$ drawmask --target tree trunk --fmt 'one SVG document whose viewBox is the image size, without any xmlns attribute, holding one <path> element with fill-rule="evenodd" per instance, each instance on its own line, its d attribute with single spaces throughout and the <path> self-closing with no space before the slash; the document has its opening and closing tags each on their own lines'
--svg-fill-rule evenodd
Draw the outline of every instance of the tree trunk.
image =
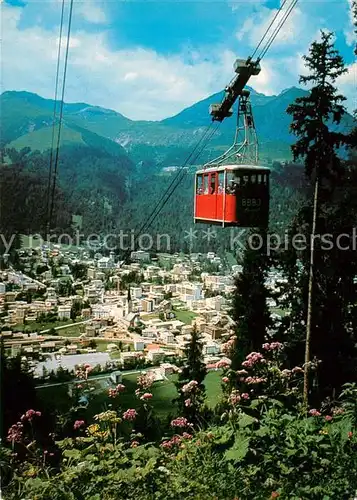
<svg viewBox="0 0 357 500">
<path fill-rule="evenodd" d="M 308 288 L 308 304 L 307 319 L 306 330 L 305 353 L 304 376 L 304 386 L 303 391 L 304 405 L 307 410 L 308 406 L 309 384 L 309 373 L 311 333 L 312 319 L 312 306 L 313 296 L 314 274 L 314 239 L 316 231 L 317 207 L 318 200 L 319 178 L 318 173 L 316 176 L 314 193 L 313 212 L 312 230 L 311 234 L 310 253 L 309 279 Z"/>
</svg>

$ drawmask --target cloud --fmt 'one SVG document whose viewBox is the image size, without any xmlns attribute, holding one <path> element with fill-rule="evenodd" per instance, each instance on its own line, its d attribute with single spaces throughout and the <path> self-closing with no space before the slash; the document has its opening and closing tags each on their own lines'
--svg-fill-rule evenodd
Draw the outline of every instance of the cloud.
<svg viewBox="0 0 357 500">
<path fill-rule="evenodd" d="M 348 72 L 340 76 L 337 82 L 338 87 L 341 93 L 347 98 L 347 102 L 345 104 L 349 112 L 357 111 L 357 61 L 352 64 L 347 66 Z"/>
<path fill-rule="evenodd" d="M 212 61 L 205 60 L 206 53 L 194 54 L 194 63 L 185 62 L 190 54 L 163 56 L 154 51 L 138 47 L 127 50 L 110 50 L 105 33 L 91 33 L 78 30 L 71 33 L 65 97 L 68 102 L 85 100 L 92 104 L 114 109 L 133 119 L 160 119 L 176 113 L 197 101 L 224 87 L 233 74 L 232 66 L 235 58 L 232 52 L 219 50 Z M 3 90 L 25 90 L 37 93 L 47 98 L 53 98 L 57 58 L 58 36 L 58 27 L 52 30 L 37 26 L 19 29 L 23 9 L 15 7 L 5 6 L 2 13 L 3 31 Z"/>
<path fill-rule="evenodd" d="M 72 32 L 69 55 L 65 97 L 66 102 L 84 102 L 116 110 L 133 119 L 158 120 L 177 113 L 196 102 L 224 88 L 233 76 L 233 64 L 236 57 L 247 57 L 247 47 L 239 43 L 239 52 L 227 49 L 226 45 L 211 47 L 200 46 L 188 47 L 175 54 L 161 54 L 151 49 L 136 46 L 126 49 L 114 49 L 109 45 L 107 32 L 96 26 L 96 32 L 85 31 L 86 24 L 74 23 Z M 25 90 L 37 93 L 46 98 L 53 98 L 57 58 L 58 36 L 58 26 L 29 25 L 24 27 L 22 23 L 26 9 L 5 4 L 2 9 L 2 28 L 3 34 L 2 57 L 2 76 L 3 90 Z M 310 36 L 304 32 L 304 17 L 297 11 L 300 26 L 281 34 L 281 49 L 291 46 L 293 50 L 278 53 L 270 52 L 263 61 L 260 75 L 251 79 L 250 85 L 259 92 L 271 95 L 297 84 L 299 74 L 304 73 L 301 55 L 306 53 L 314 32 L 309 29 Z M 257 18 L 253 18 L 255 29 L 250 28 L 252 21 L 243 23 L 253 46 L 261 31 L 255 31 Z M 352 99 L 352 84 L 345 81 L 340 85 L 345 85 Z M 74 15 L 80 5 L 77 1 L 74 8 Z M 85 2 L 85 6 L 91 5 L 96 7 L 93 2 Z M 85 15 L 91 15 L 88 8 Z M 295 36 L 300 41 L 295 44 Z M 57 3 L 58 12 L 61 6 Z"/>
<path fill-rule="evenodd" d="M 105 24 L 107 21 L 107 17 L 105 13 L 103 8 L 98 5 L 98 3 L 93 0 L 89 0 L 83 1 L 83 0 L 79 2 L 75 2 L 74 11 L 75 14 L 80 14 L 83 19 L 90 23 L 97 24 Z"/>
</svg>

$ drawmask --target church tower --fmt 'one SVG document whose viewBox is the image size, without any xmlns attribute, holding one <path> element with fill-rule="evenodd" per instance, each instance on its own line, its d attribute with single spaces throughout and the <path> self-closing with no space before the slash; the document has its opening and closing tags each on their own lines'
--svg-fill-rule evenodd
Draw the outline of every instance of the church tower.
<svg viewBox="0 0 357 500">
<path fill-rule="evenodd" d="M 130 286 L 128 287 L 127 302 L 127 314 L 130 314 L 132 311 L 132 303 L 130 290 Z"/>
</svg>

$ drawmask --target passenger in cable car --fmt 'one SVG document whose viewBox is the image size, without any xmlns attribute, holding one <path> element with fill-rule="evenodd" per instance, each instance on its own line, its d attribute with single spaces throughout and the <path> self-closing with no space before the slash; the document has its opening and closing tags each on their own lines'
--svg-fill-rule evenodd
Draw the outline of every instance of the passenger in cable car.
<svg viewBox="0 0 357 500">
<path fill-rule="evenodd" d="M 223 194 L 223 184 L 224 183 L 220 182 L 218 188 L 218 194 Z"/>
</svg>

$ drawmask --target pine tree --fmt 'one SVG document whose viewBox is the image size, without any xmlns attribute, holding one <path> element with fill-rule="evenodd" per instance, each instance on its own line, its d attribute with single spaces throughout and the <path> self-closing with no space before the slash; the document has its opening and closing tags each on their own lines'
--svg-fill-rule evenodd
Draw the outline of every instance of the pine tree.
<svg viewBox="0 0 357 500">
<path fill-rule="evenodd" d="M 235 280 L 235 290 L 233 296 L 232 310 L 231 315 L 236 325 L 236 345 L 232 357 L 232 370 L 240 369 L 242 362 L 249 352 L 260 350 L 267 334 L 267 329 L 270 325 L 270 315 L 267 303 L 267 299 L 269 295 L 265 282 L 269 265 L 269 258 L 267 254 L 266 243 L 267 239 L 265 230 L 256 231 L 252 230 L 249 236 L 248 241 L 243 258 L 243 269 L 241 274 Z M 256 238 L 252 237 L 257 234 Z"/>
<path fill-rule="evenodd" d="M 332 33 L 321 32 L 321 41 L 312 43 L 308 56 L 303 57 L 310 72 L 309 76 L 301 76 L 300 83 L 315 83 L 308 95 L 297 99 L 287 110 L 294 118 L 290 129 L 299 138 L 292 148 L 294 159 L 303 158 L 307 177 L 311 186 L 311 201 L 299 211 L 293 226 L 293 232 L 304 234 L 307 242 L 306 249 L 295 253 L 295 262 L 290 261 L 290 277 L 295 273 L 295 286 L 298 290 L 293 301 L 291 323 L 296 326 L 295 337 L 301 334 L 301 323 L 305 328 L 305 371 L 304 398 L 307 405 L 310 376 L 309 371 L 310 361 L 315 357 L 322 361 L 318 374 L 314 394 L 318 400 L 332 393 L 351 377 L 354 355 L 354 342 L 351 327 L 352 322 L 350 305 L 357 299 L 353 279 L 357 271 L 355 257 L 351 251 L 341 251 L 336 244 L 338 236 L 343 233 L 352 234 L 353 222 L 355 215 L 351 195 L 350 175 L 346 171 L 337 151 L 347 142 L 347 137 L 335 129 L 346 111 L 342 104 L 345 98 L 339 94 L 335 85 L 336 79 L 346 72 L 343 60 L 334 46 Z M 333 243 L 328 245 L 320 235 L 331 235 Z"/>
<path fill-rule="evenodd" d="M 204 401 L 205 393 L 205 388 L 203 382 L 207 372 L 205 364 L 203 360 L 203 345 L 201 340 L 201 336 L 197 329 L 196 325 L 194 325 L 190 339 L 187 343 L 184 350 L 184 355 L 185 361 L 178 379 L 176 385 L 179 395 L 177 401 L 181 415 L 186 417 L 190 422 L 195 423 L 199 420 L 199 416 L 200 410 Z M 187 387 L 190 382 L 194 383 Z"/>
</svg>

